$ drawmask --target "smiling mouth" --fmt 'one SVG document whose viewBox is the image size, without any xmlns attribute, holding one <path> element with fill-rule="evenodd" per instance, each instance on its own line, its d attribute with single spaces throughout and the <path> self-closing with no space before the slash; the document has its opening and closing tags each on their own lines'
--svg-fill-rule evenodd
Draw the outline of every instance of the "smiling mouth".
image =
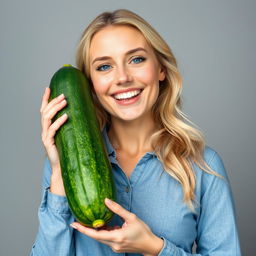
<svg viewBox="0 0 256 256">
<path fill-rule="evenodd" d="M 112 95 L 112 97 L 113 97 L 117 100 L 125 100 L 134 98 L 139 95 L 142 91 L 142 89 L 138 89 L 136 90 L 135 90 L 127 92 L 116 94 Z"/>
</svg>

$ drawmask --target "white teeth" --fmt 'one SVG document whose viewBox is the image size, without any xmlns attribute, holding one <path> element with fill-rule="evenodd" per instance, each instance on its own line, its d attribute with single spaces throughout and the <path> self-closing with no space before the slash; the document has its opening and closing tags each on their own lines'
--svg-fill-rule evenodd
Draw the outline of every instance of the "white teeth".
<svg viewBox="0 0 256 256">
<path fill-rule="evenodd" d="M 135 90 L 133 91 L 126 92 L 124 93 L 116 94 L 115 93 L 114 98 L 120 100 L 120 99 L 124 100 L 122 99 L 127 99 L 133 97 L 137 95 L 142 91 L 140 90 Z"/>
</svg>

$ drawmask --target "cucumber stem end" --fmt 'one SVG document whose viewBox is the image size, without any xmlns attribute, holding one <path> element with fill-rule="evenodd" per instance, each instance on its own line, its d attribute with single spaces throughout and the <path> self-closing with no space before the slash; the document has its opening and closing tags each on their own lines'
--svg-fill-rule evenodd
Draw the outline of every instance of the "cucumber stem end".
<svg viewBox="0 0 256 256">
<path fill-rule="evenodd" d="M 93 228 L 99 228 L 103 226 L 104 226 L 105 222 L 105 221 L 101 219 L 98 219 L 94 221 L 93 222 L 92 224 Z"/>
</svg>

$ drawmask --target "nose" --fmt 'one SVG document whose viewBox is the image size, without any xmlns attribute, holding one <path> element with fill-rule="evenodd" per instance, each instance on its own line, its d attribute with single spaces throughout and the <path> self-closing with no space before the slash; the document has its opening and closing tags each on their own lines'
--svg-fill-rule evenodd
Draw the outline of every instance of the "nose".
<svg viewBox="0 0 256 256">
<path fill-rule="evenodd" d="M 122 66 L 120 67 L 118 67 L 116 73 L 116 84 L 119 85 L 123 85 L 132 81 L 132 77 L 130 73 L 126 67 Z"/>
</svg>

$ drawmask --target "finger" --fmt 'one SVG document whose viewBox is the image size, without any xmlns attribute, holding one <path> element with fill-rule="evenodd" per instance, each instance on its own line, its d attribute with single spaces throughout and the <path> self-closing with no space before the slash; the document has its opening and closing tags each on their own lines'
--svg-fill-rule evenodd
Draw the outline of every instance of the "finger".
<svg viewBox="0 0 256 256">
<path fill-rule="evenodd" d="M 41 113 L 47 113 L 50 109 L 54 108 L 52 107 L 59 103 L 65 98 L 64 94 L 60 94 L 60 95 L 56 97 L 49 102 L 48 102 L 47 106 L 46 104 L 44 108 L 43 108 Z M 49 97 L 48 98 L 49 100 Z"/>
<path fill-rule="evenodd" d="M 116 232 L 116 230 L 109 231 L 105 230 L 98 230 L 91 228 L 86 227 L 77 222 L 75 222 L 70 225 L 70 226 L 82 233 L 90 237 L 99 241 L 99 240 L 107 242 L 113 242 L 118 235 Z"/>
<path fill-rule="evenodd" d="M 106 197 L 105 202 L 106 206 L 112 211 L 121 217 L 125 220 L 130 221 L 134 220 L 136 217 L 136 215 L 128 211 L 120 205 L 117 203 L 107 198 Z"/>
<path fill-rule="evenodd" d="M 41 122 L 42 128 L 42 137 L 46 137 L 45 136 L 52 122 L 52 119 L 57 113 L 59 111 L 67 104 L 66 100 L 62 100 L 61 102 L 53 107 L 47 112 L 45 112 L 42 116 Z"/>
<path fill-rule="evenodd" d="M 61 116 L 54 122 L 52 124 L 49 128 L 47 133 L 46 134 L 45 142 L 46 146 L 50 141 L 50 145 L 58 129 L 67 121 L 68 117 L 66 113 L 65 113 Z"/>
<path fill-rule="evenodd" d="M 42 121 L 46 120 L 46 119 L 50 120 L 55 116 L 57 112 L 63 108 L 67 103 L 68 102 L 64 99 L 54 105 L 50 105 L 50 103 L 46 106 L 43 112 L 42 117 Z"/>
<path fill-rule="evenodd" d="M 118 229 L 122 228 L 119 226 L 107 226 L 103 229 L 109 231 Z"/>
<path fill-rule="evenodd" d="M 44 93 L 42 100 L 40 111 L 41 113 L 45 107 L 48 103 L 49 98 L 50 94 L 50 88 L 48 87 L 46 87 Z"/>
</svg>

